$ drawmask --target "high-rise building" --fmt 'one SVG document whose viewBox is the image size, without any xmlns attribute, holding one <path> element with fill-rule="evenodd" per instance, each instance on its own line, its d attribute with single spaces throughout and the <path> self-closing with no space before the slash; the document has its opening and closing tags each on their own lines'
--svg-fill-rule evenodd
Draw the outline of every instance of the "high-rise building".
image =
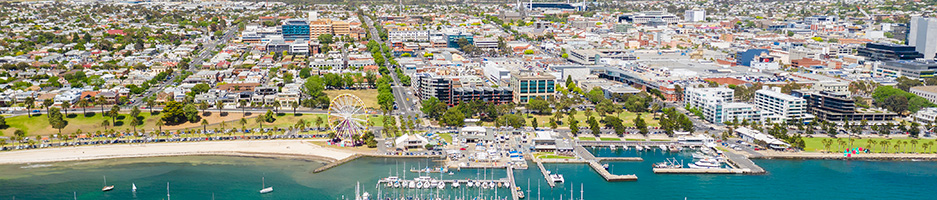
<svg viewBox="0 0 937 200">
<path fill-rule="evenodd" d="M 795 122 L 809 122 L 812 115 L 806 115 L 806 101 L 802 98 L 783 93 L 780 92 L 780 88 L 775 87 L 775 88 L 757 90 L 754 96 L 754 104 L 761 110 L 763 114 L 772 114 L 777 116 L 781 121 L 779 122 L 786 122 L 790 123 Z"/>
<path fill-rule="evenodd" d="M 521 104 L 525 104 L 530 100 L 535 98 L 544 99 L 551 97 L 555 94 L 555 77 L 544 72 L 522 71 L 515 71 L 511 73 L 511 80 L 510 84 L 513 92 L 513 99 L 515 103 Z"/>
<path fill-rule="evenodd" d="M 705 21 L 705 10 L 693 9 L 695 10 L 686 10 L 684 14 L 684 20 L 687 22 L 694 22 Z"/>
<path fill-rule="evenodd" d="M 908 44 L 914 46 L 916 50 L 922 54 L 925 59 L 934 59 L 937 54 L 937 30 L 937 18 L 929 18 L 917 16 L 911 18 L 910 25 L 910 31 L 908 37 Z"/>
</svg>

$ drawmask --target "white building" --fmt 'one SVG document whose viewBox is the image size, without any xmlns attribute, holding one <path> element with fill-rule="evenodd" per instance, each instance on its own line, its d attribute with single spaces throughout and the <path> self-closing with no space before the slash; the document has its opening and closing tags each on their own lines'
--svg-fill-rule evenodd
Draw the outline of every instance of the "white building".
<svg viewBox="0 0 937 200">
<path fill-rule="evenodd" d="M 835 81 L 822 81 L 815 84 L 814 84 L 813 88 L 822 91 L 826 91 L 836 93 L 843 93 L 848 92 L 848 84 L 847 82 Z"/>
<path fill-rule="evenodd" d="M 813 117 L 809 117 L 806 113 L 806 101 L 802 98 L 796 97 L 786 94 L 780 92 L 780 88 L 775 87 L 770 89 L 763 89 L 756 91 L 754 97 L 753 96 L 755 106 L 761 110 L 764 115 L 770 113 L 778 116 L 782 122 L 789 122 L 798 121 L 802 119 L 807 120 Z"/>
<path fill-rule="evenodd" d="M 929 107 L 921 109 L 912 116 L 914 121 L 919 123 L 921 124 L 925 124 L 933 122 L 937 122 L 937 121 L 934 120 L 937 119 L 937 108 L 933 107 Z"/>
<path fill-rule="evenodd" d="M 937 42 L 933 42 L 937 39 L 937 18 L 930 18 L 915 16 L 910 20 L 910 30 L 908 36 L 908 44 L 915 46 L 916 51 L 923 54 L 925 59 L 933 59 L 937 53 Z"/>
<path fill-rule="evenodd" d="M 687 22 L 694 22 L 705 21 L 705 10 L 695 9 L 693 10 L 686 10 L 684 16 L 684 20 Z"/>
<path fill-rule="evenodd" d="M 937 86 L 915 86 L 917 87 L 912 87 L 908 90 L 912 93 L 916 95 L 924 98 L 933 103 L 937 103 Z M 933 120 L 933 118 L 930 119 Z"/>
<path fill-rule="evenodd" d="M 723 88 L 687 88 L 684 94 L 684 100 L 689 107 L 697 109 L 702 112 L 705 119 L 713 123 L 722 123 L 735 120 L 755 122 L 762 121 L 762 115 L 759 109 L 753 105 L 746 103 L 738 103 L 732 102 L 734 94 L 733 89 Z"/>
<path fill-rule="evenodd" d="M 770 135 L 764 134 L 756 130 L 751 129 L 747 127 L 740 127 L 735 130 L 735 134 L 736 134 L 743 140 L 752 143 L 764 146 L 776 150 L 783 150 L 789 147 L 790 145 Z"/>
<path fill-rule="evenodd" d="M 429 41 L 429 37 L 430 35 L 429 31 L 423 30 L 416 30 L 412 31 L 388 31 L 388 39 L 393 42 L 398 42 L 417 41 L 415 42 L 424 41 Z"/>
</svg>

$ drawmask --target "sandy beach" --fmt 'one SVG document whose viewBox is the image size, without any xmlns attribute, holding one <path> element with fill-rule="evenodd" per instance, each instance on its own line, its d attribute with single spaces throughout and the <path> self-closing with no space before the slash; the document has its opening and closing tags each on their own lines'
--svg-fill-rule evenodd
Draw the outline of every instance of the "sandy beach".
<svg viewBox="0 0 937 200">
<path fill-rule="evenodd" d="M 220 155 L 266 157 L 283 157 L 326 161 L 330 162 L 347 158 L 353 156 L 355 152 L 348 151 L 332 148 L 322 147 L 312 143 L 313 140 L 242 140 L 238 141 L 194 142 L 115 145 L 88 146 L 57 148 L 53 148 L 0 152 L 0 164 L 21 164 L 51 162 L 89 160 L 121 158 L 167 156 L 202 155 Z"/>
</svg>

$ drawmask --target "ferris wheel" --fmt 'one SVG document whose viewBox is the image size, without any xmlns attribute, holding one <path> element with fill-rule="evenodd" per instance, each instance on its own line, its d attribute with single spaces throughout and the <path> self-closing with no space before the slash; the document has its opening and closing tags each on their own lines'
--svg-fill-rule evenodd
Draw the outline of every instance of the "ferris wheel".
<svg viewBox="0 0 937 200">
<path fill-rule="evenodd" d="M 335 131 L 337 137 L 350 137 L 354 135 L 358 135 L 363 134 L 365 130 L 364 126 L 366 122 L 365 106 L 362 100 L 355 95 L 347 94 L 342 94 L 335 97 L 330 101 L 330 105 L 328 111 L 328 123 L 331 129 Z"/>
</svg>

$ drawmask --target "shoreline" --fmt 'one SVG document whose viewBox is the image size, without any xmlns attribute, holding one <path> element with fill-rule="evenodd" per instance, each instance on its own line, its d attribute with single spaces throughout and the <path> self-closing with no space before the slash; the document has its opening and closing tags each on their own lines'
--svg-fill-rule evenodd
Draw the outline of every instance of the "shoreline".
<svg viewBox="0 0 937 200">
<path fill-rule="evenodd" d="M 298 159 L 312 161 L 321 161 L 327 164 L 357 155 L 358 153 L 323 147 L 309 142 L 314 140 L 251 140 L 247 141 L 190 142 L 181 143 L 139 144 L 105 145 L 39 149 L 0 152 L 0 165 L 30 164 L 45 163 L 100 160 L 127 158 L 216 155 L 225 156 Z"/>
<path fill-rule="evenodd" d="M 858 160 L 881 161 L 937 161 L 937 154 L 890 154 L 884 153 L 853 154 L 851 157 L 846 157 L 841 154 L 833 153 L 763 153 L 762 156 L 753 156 L 749 155 L 749 159 L 775 159 L 798 160 Z"/>
</svg>

